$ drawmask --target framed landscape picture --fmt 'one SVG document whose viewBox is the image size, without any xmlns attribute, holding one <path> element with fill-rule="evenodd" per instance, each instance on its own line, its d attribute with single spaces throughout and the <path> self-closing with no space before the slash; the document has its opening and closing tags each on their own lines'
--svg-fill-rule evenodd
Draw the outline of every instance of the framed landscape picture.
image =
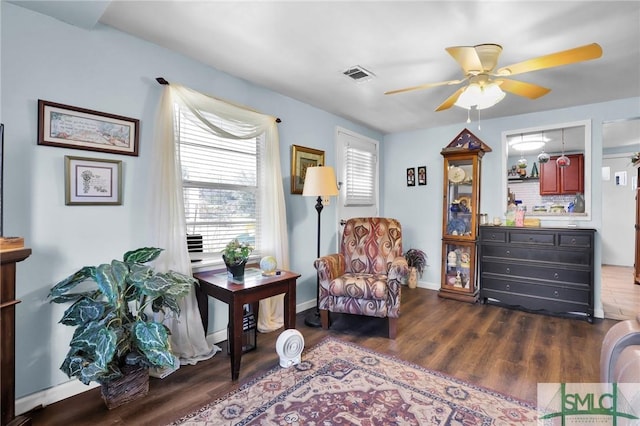
<svg viewBox="0 0 640 426">
<path fill-rule="evenodd" d="M 45 145 L 127 155 L 138 156 L 139 134 L 139 120 L 132 118 L 85 109 L 46 101 L 38 100 L 38 145 Z"/>
</svg>

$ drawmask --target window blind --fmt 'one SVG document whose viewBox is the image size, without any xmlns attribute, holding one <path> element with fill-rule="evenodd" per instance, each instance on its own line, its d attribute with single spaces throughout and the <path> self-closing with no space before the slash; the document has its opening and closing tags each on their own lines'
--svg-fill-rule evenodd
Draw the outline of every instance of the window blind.
<svg viewBox="0 0 640 426">
<path fill-rule="evenodd" d="M 260 144 L 257 138 L 243 140 L 229 139 L 216 136 L 197 119 L 191 112 L 184 108 L 177 107 L 177 136 L 182 175 L 187 236 L 202 236 L 202 253 L 219 254 L 230 240 L 237 238 L 242 242 L 248 242 L 256 248 L 254 254 L 260 253 L 256 238 L 259 234 L 260 214 L 258 190 Z M 237 124 L 228 122 L 205 112 L 200 113 L 227 130 L 233 131 Z"/>
<path fill-rule="evenodd" d="M 346 185 L 345 206 L 370 206 L 375 204 L 375 195 L 376 163 L 377 159 L 375 151 L 375 145 L 359 141 L 350 141 L 345 148 L 345 180 Z"/>
</svg>

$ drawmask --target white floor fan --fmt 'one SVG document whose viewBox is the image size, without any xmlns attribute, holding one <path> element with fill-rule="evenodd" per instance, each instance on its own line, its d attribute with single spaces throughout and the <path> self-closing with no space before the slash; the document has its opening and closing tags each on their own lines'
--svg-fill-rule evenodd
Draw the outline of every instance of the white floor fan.
<svg viewBox="0 0 640 426">
<path fill-rule="evenodd" d="M 301 354 L 304 348 L 304 339 L 301 333 L 295 329 L 288 329 L 279 335 L 276 342 L 276 351 L 280 358 L 280 366 L 286 368 L 301 363 Z"/>
</svg>

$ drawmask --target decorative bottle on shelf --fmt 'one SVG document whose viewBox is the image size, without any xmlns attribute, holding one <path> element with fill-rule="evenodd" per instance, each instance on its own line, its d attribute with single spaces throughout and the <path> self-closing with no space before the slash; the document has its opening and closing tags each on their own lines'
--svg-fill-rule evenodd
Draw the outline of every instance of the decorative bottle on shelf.
<svg viewBox="0 0 640 426">
<path fill-rule="evenodd" d="M 518 206 L 515 215 L 515 226 L 522 227 L 524 226 L 524 220 L 525 216 L 526 208 L 521 206 Z"/>
<path fill-rule="evenodd" d="M 573 211 L 576 213 L 584 213 L 585 211 L 585 201 L 583 196 L 582 193 L 578 192 L 575 197 L 574 202 L 574 207 Z"/>
<path fill-rule="evenodd" d="M 530 177 L 533 178 L 538 178 L 539 176 L 539 172 L 536 163 L 534 162 L 531 173 Z"/>
</svg>

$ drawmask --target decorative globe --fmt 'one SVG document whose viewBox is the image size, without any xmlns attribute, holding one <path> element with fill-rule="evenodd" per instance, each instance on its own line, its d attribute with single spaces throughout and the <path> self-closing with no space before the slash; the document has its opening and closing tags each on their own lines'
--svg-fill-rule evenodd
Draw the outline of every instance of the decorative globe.
<svg viewBox="0 0 640 426">
<path fill-rule="evenodd" d="M 527 159 L 524 158 L 520 158 L 517 162 L 518 169 L 519 168 L 526 169 L 528 164 Z"/>
<path fill-rule="evenodd" d="M 267 275 L 271 275 L 274 274 L 277 267 L 277 263 L 276 259 L 272 256 L 264 256 L 260 261 L 260 270 L 261 268 L 263 274 Z"/>
<path fill-rule="evenodd" d="M 539 163 L 543 164 L 549 162 L 550 158 L 550 155 L 543 151 L 537 157 Z"/>
</svg>

